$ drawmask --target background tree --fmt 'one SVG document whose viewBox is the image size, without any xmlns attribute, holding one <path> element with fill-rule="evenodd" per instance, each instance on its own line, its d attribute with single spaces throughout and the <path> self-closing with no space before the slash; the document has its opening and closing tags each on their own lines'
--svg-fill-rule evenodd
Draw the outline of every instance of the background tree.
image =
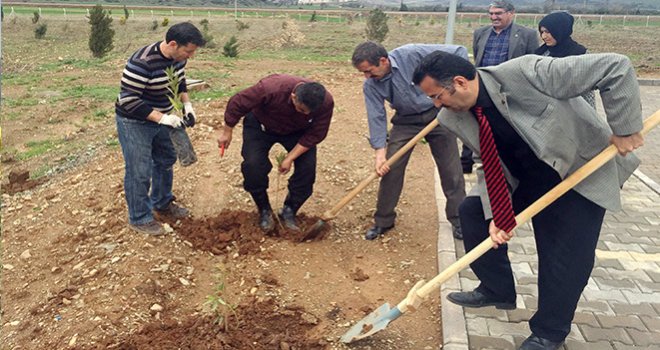
<svg viewBox="0 0 660 350">
<path fill-rule="evenodd" d="M 124 13 L 124 17 L 127 21 L 129 17 L 129 12 L 126 5 L 123 6 Z"/>
<path fill-rule="evenodd" d="M 366 35 L 368 39 L 374 41 L 378 42 L 382 42 L 388 34 L 389 30 L 387 23 L 387 15 L 380 9 L 377 8 L 370 11 L 369 16 L 366 27 Z"/>
<path fill-rule="evenodd" d="M 403 3 L 403 0 L 402 0 L 400 4 L 400 8 L 399 11 L 403 12 L 408 11 L 408 9 L 407 5 Z"/>
<path fill-rule="evenodd" d="M 47 25 L 44 23 L 40 23 L 42 24 L 38 24 L 34 31 L 35 37 L 36 39 L 40 39 L 44 38 L 47 31 Z"/>
<path fill-rule="evenodd" d="M 113 40 L 115 32 L 111 27 L 112 18 L 111 18 L 109 13 L 100 5 L 96 5 L 90 12 L 89 19 L 89 23 L 91 26 L 91 30 L 89 40 L 89 47 L 94 57 L 100 58 L 113 49 Z"/>
<path fill-rule="evenodd" d="M 228 57 L 235 58 L 233 57 L 238 57 L 238 48 L 239 44 L 237 39 L 235 36 L 231 36 L 229 40 L 224 44 L 223 49 L 223 56 Z"/>
</svg>

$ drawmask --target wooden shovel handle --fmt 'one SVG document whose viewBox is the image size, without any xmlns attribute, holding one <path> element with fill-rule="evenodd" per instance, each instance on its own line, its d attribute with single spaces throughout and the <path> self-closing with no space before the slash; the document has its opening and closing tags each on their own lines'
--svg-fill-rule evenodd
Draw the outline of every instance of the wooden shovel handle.
<svg viewBox="0 0 660 350">
<path fill-rule="evenodd" d="M 615 157 L 618 151 L 614 145 L 610 145 L 595 157 L 565 179 L 523 211 L 516 216 L 516 220 L 517 224 L 514 230 L 520 227 L 533 217 L 594 172 L 610 160 Z M 417 292 L 417 297 L 424 299 L 444 282 L 465 268 L 492 248 L 493 243 L 489 237 L 481 243 L 420 288 Z M 660 123 L 660 109 L 644 121 L 644 126 L 641 134 L 646 135 Z M 397 306 L 403 307 L 402 312 L 405 312 L 408 304 L 408 297 Z"/>
<path fill-rule="evenodd" d="M 329 220 L 335 217 L 341 209 L 345 206 L 367 186 L 372 181 L 378 177 L 378 175 L 375 171 L 363 180 L 352 190 L 345 196 L 333 207 L 322 215 L 324 220 Z M 385 162 L 385 165 L 390 166 L 396 162 L 418 142 L 436 127 L 437 127 L 439 123 L 436 117 L 431 122 Z"/>
</svg>

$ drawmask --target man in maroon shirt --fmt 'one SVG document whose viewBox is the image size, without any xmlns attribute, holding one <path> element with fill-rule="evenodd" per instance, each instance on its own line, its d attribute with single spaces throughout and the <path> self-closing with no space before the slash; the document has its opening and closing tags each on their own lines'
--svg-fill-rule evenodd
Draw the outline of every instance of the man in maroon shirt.
<svg viewBox="0 0 660 350">
<path fill-rule="evenodd" d="M 223 133 L 218 137 L 218 146 L 228 148 L 231 142 L 233 129 L 241 117 L 245 116 L 244 123 L 242 152 L 243 160 L 241 167 L 244 178 L 244 189 L 250 193 L 257 206 L 260 216 L 259 225 L 265 232 L 274 229 L 273 212 L 267 195 L 268 177 L 272 165 L 268 157 L 270 150 L 275 143 L 280 144 L 289 152 L 277 171 L 283 174 L 287 174 L 295 163 L 294 173 L 289 180 L 288 191 L 280 216 L 288 229 L 299 230 L 294 219 L 297 211 L 312 194 L 316 171 L 316 147 L 327 135 L 335 103 L 330 93 L 320 84 L 304 78 L 280 74 L 266 76 L 255 85 L 236 94 L 229 100 L 225 113 L 225 125 Z"/>
</svg>

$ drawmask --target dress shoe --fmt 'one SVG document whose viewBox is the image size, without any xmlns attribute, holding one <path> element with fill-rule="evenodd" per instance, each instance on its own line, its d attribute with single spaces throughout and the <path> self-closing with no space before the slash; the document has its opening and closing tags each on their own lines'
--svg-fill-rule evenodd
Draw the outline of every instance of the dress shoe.
<svg viewBox="0 0 660 350">
<path fill-rule="evenodd" d="M 300 231 L 300 228 L 297 226 L 295 218 L 296 213 L 295 212 L 291 207 L 285 205 L 279 214 L 279 216 L 283 221 L 284 225 L 287 229 L 296 231 Z"/>
<path fill-rule="evenodd" d="M 266 232 L 268 232 L 274 229 L 275 225 L 272 214 L 272 210 L 268 209 L 264 209 L 260 211 L 259 225 L 262 230 Z"/>
<path fill-rule="evenodd" d="M 375 225 L 369 229 L 365 235 L 365 239 L 368 240 L 373 240 L 380 236 L 384 234 L 392 228 L 394 227 L 394 225 L 387 227 L 383 227 Z"/>
<path fill-rule="evenodd" d="M 564 341 L 556 342 L 542 338 L 532 334 L 523 342 L 519 350 L 557 350 L 563 345 Z"/>
<path fill-rule="evenodd" d="M 516 309 L 516 301 L 509 301 L 499 300 L 493 297 L 486 295 L 476 289 L 470 292 L 452 292 L 447 295 L 448 300 L 460 306 L 477 308 L 489 306 L 494 306 L 498 309 L 511 310 Z"/>
<path fill-rule="evenodd" d="M 464 239 L 463 238 L 462 230 L 460 225 L 453 225 L 452 223 L 452 233 L 454 238 L 460 240 Z"/>
</svg>

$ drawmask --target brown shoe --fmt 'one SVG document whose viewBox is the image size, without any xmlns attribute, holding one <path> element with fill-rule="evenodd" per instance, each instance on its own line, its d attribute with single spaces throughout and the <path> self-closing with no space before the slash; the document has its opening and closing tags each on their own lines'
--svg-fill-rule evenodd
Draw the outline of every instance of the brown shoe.
<svg viewBox="0 0 660 350">
<path fill-rule="evenodd" d="M 129 224 L 129 228 L 137 232 L 146 234 L 148 235 L 157 236 L 165 234 L 165 231 L 161 223 L 154 220 L 144 224 Z"/>
<path fill-rule="evenodd" d="M 190 215 L 190 211 L 183 207 L 178 205 L 172 201 L 168 205 L 165 209 L 159 210 L 154 210 L 158 215 L 174 219 L 179 219 L 187 217 Z"/>
</svg>

